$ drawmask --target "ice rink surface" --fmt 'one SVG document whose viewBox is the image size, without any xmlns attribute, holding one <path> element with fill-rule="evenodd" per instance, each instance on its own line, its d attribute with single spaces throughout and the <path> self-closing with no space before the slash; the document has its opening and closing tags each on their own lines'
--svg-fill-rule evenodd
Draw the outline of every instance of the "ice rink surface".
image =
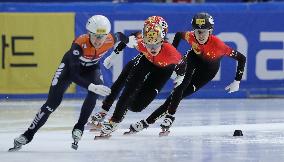
<svg viewBox="0 0 284 162">
<path fill-rule="evenodd" d="M 163 100 L 155 100 L 147 109 L 140 113 L 129 112 L 117 131 L 113 135 L 109 140 L 93 140 L 95 133 L 85 130 L 83 138 L 79 143 L 79 147 L 77 151 L 71 149 L 72 138 L 71 137 L 71 130 L 77 119 L 79 114 L 82 101 L 64 101 L 56 111 L 52 114 L 47 122 L 35 136 L 32 142 L 25 146 L 18 152 L 7 152 L 8 149 L 13 146 L 13 139 L 25 131 L 31 122 L 44 101 L 0 101 L 0 161 L 3 162 L 189 162 L 208 161 L 221 162 L 234 161 L 241 162 L 248 161 L 279 162 L 284 160 L 284 99 L 237 99 L 231 100 L 227 99 L 223 100 L 210 99 L 208 100 L 186 100 L 182 101 L 178 110 L 174 124 L 168 137 L 159 137 L 158 134 L 160 130 L 159 125 L 162 121 L 161 119 L 144 131 L 131 136 L 126 136 L 122 135 L 131 124 L 145 118 L 149 114 L 163 102 Z M 235 129 L 242 129 L 244 136 L 240 137 L 233 137 L 233 133 Z M 101 103 L 100 101 L 94 112 L 99 110 Z"/>
</svg>

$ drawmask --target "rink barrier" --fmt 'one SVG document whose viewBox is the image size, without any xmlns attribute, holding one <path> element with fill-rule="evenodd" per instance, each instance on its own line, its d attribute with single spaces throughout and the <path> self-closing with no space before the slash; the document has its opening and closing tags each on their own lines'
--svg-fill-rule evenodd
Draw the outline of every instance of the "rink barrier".
<svg viewBox="0 0 284 162">
<path fill-rule="evenodd" d="M 106 3 L 12 3 L 0 3 L 0 12 L 19 13 L 31 12 L 35 14 L 54 12 L 67 12 L 75 14 L 74 20 L 75 24 L 75 36 L 85 33 L 85 22 L 91 15 L 98 14 L 102 14 L 108 16 L 112 24 L 112 32 L 116 32 L 120 31 L 129 34 L 134 31 L 141 30 L 145 18 L 152 15 L 159 15 L 164 17 L 169 25 L 169 32 L 168 36 L 170 41 L 172 40 L 175 32 L 180 31 L 190 30 L 190 21 L 192 16 L 197 12 L 205 11 L 214 16 L 215 20 L 214 34 L 218 36 L 229 45 L 247 56 L 247 67 L 241 84 L 239 93 L 227 94 L 224 88 L 234 80 L 236 63 L 232 59 L 224 58 L 222 61 L 220 70 L 214 80 L 191 97 L 196 98 L 240 98 L 263 97 L 284 97 L 284 52 L 283 48 L 284 38 L 284 20 L 284 3 L 270 3 L 249 4 L 235 3 L 230 4 L 220 3 L 216 4 L 212 3 L 199 5 L 195 4 L 170 4 L 136 3 L 128 4 L 124 3 L 120 4 Z M 105 84 L 110 86 L 119 74 L 122 68 L 130 59 L 134 57 L 137 53 L 134 49 L 125 49 L 124 53 L 114 66 L 114 68 L 110 71 L 102 67 L 102 71 L 104 75 Z M 7 98 L 39 98 L 46 97 L 45 93 L 31 93 L 28 88 L 23 90 L 28 94 L 10 94 L 14 91 L 10 88 L 10 92 L 6 93 L 1 92 L 0 98 L 3 99 Z M 81 98 L 85 96 L 86 91 L 77 86 L 75 93 L 65 95 L 68 98 Z M 170 80 L 157 98 L 164 98 L 169 95 L 173 86 Z M 178 48 L 183 54 L 190 47 L 183 41 Z M 48 80 L 47 88 L 50 84 L 53 74 L 40 78 Z M 70 46 L 70 42 L 62 42 L 66 51 Z M 55 72 L 57 66 L 50 62 L 50 64 Z M 61 57 L 63 53 L 56 53 Z M 7 31 L 1 31 L 2 35 Z M 0 76 L 0 81 L 2 81 L 2 76 Z M 44 91 L 48 93 L 48 88 Z"/>
</svg>

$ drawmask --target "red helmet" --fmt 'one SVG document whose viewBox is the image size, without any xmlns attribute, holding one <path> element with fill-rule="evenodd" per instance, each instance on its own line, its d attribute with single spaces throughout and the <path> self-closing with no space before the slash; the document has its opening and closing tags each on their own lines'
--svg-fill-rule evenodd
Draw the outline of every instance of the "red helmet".
<svg viewBox="0 0 284 162">
<path fill-rule="evenodd" d="M 154 44 L 161 43 L 165 38 L 168 31 L 168 27 L 167 23 L 162 17 L 158 16 L 152 16 L 147 19 L 146 19 L 144 23 L 143 34 L 143 39 L 146 44 Z"/>
</svg>

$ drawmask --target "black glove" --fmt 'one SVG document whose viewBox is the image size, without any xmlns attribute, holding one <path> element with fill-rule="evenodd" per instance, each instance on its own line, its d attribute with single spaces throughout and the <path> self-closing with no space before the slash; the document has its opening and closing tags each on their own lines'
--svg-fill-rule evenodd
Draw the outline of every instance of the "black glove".
<svg viewBox="0 0 284 162">
<path fill-rule="evenodd" d="M 188 57 L 184 56 L 180 62 L 178 63 L 180 64 L 177 64 L 174 70 L 175 71 L 177 75 L 181 76 L 185 75 L 186 71 L 187 63 L 186 58 Z"/>
</svg>

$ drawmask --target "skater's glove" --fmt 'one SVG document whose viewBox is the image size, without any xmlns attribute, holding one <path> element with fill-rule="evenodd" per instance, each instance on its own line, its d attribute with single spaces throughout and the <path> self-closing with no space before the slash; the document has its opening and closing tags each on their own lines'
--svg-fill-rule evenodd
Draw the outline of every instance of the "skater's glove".
<svg viewBox="0 0 284 162">
<path fill-rule="evenodd" d="M 171 79 L 173 79 L 174 87 L 175 88 L 181 84 L 184 78 L 184 75 L 177 75 L 175 71 L 174 71 L 171 76 Z"/>
<path fill-rule="evenodd" d="M 180 85 L 183 81 L 184 77 L 184 74 L 183 76 L 179 75 L 175 78 L 174 83 L 174 88 L 175 88 Z"/>
<path fill-rule="evenodd" d="M 106 66 L 104 67 L 108 69 L 113 66 L 114 62 L 118 55 L 118 53 L 117 53 L 114 51 L 113 51 L 110 56 L 109 56 L 104 60 L 103 65 Z"/>
<path fill-rule="evenodd" d="M 110 94 L 111 93 L 111 89 L 109 87 L 102 85 L 96 85 L 92 83 L 88 86 L 88 90 L 92 92 L 102 96 L 106 96 Z"/>
<path fill-rule="evenodd" d="M 127 47 L 131 48 L 135 48 L 137 45 L 137 41 L 135 36 L 133 35 L 128 37 L 129 41 L 126 45 L 127 45 Z"/>
<path fill-rule="evenodd" d="M 225 90 L 229 91 L 227 92 L 230 93 L 235 92 L 239 90 L 239 87 L 240 81 L 238 81 L 234 80 L 231 84 L 226 87 Z"/>
<path fill-rule="evenodd" d="M 186 56 L 184 56 L 180 62 L 176 65 L 174 70 L 171 76 L 171 77 L 174 81 L 173 80 L 174 85 L 174 89 L 175 88 L 181 84 L 184 78 L 186 71 L 187 65 L 186 60 Z"/>
<path fill-rule="evenodd" d="M 176 72 L 174 70 L 170 78 L 173 80 L 175 80 L 175 79 L 177 76 Z"/>
</svg>

